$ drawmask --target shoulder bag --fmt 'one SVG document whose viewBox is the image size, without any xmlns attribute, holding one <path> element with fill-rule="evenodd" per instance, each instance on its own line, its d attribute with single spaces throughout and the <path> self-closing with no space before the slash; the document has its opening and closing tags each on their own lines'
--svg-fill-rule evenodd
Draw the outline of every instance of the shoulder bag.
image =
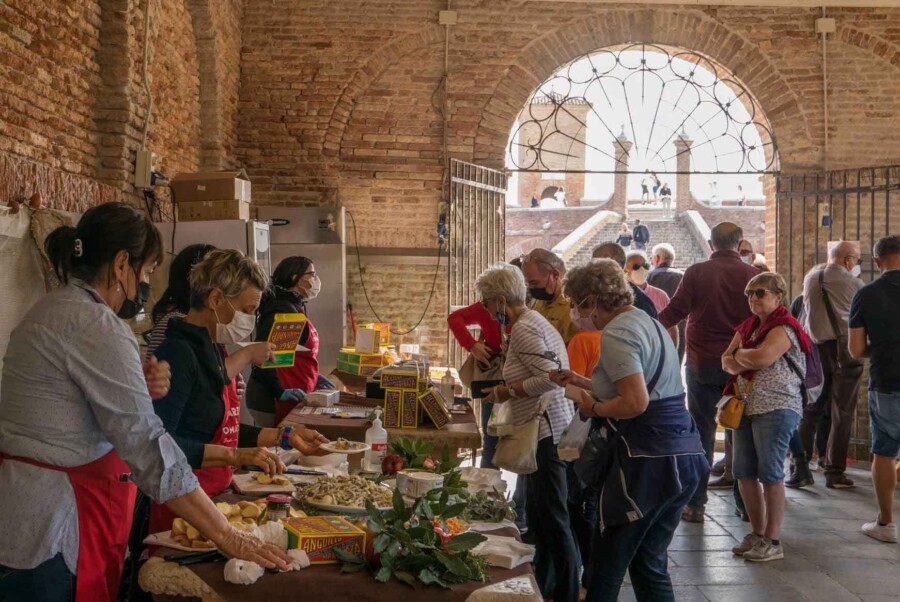
<svg viewBox="0 0 900 602">
<path fill-rule="evenodd" d="M 578 459 L 574 464 L 575 473 L 586 486 L 599 490 L 605 481 L 620 448 L 622 438 L 627 428 L 628 422 L 607 418 L 599 419 L 599 424 L 592 430 L 586 441 Z M 652 394 L 659 380 L 666 358 L 666 347 L 662 329 L 658 322 L 654 321 L 661 344 L 661 355 L 655 371 L 647 386 L 648 394 Z"/>
<path fill-rule="evenodd" d="M 737 380 L 736 379 L 733 386 L 734 394 L 730 396 L 724 396 L 717 405 L 716 421 L 722 427 L 728 429 L 737 429 L 739 426 L 744 413 L 746 396 L 750 394 L 752 390 L 753 382 L 749 381 L 746 395 L 741 395 Z"/>
<path fill-rule="evenodd" d="M 835 335 L 837 348 L 836 360 L 838 369 L 859 367 L 860 362 L 850 356 L 848 344 L 848 336 L 844 335 L 839 327 L 833 307 L 824 285 L 824 269 L 821 269 L 818 279 L 827 315 L 832 329 Z"/>
</svg>

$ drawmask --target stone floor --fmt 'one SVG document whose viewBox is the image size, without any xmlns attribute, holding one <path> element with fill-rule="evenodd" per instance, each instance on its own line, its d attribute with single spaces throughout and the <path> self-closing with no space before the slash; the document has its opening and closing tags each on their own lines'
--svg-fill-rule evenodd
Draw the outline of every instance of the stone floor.
<svg viewBox="0 0 900 602">
<path fill-rule="evenodd" d="M 670 571 L 675 587 L 677 600 L 725 602 L 761 601 L 766 602 L 795 602 L 806 600 L 817 602 L 839 602 L 850 601 L 883 602 L 900 600 L 900 545 L 880 543 L 862 534 L 859 527 L 877 513 L 870 476 L 867 471 L 849 469 L 847 474 L 857 483 L 854 489 L 836 491 L 825 488 L 823 473 L 815 473 L 816 483 L 813 487 L 788 491 L 788 502 L 782 537 L 785 553 L 784 560 L 756 564 L 734 557 L 729 550 L 746 534 L 749 525 L 736 516 L 731 491 L 712 491 L 704 524 L 681 524 L 670 547 Z M 635 600 L 630 586 L 625 586 L 619 600 Z"/>
</svg>

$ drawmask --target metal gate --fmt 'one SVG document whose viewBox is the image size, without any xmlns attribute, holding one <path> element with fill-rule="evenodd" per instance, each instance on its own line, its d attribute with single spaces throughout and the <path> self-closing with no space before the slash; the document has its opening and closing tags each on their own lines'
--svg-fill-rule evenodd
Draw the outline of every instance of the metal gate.
<svg viewBox="0 0 900 602">
<path fill-rule="evenodd" d="M 900 166 L 885 166 L 801 175 L 781 175 L 777 178 L 775 231 L 777 271 L 787 279 L 791 299 L 802 292 L 803 276 L 814 266 L 828 260 L 827 242 L 839 240 L 860 241 L 862 277 L 866 283 L 877 277 L 878 271 L 872 258 L 873 244 L 878 238 L 897 230 L 900 223 L 900 193 L 894 192 L 900 189 Z M 863 386 L 851 434 L 850 457 L 869 460 L 870 438 L 868 409 L 864 399 L 866 386 Z"/>
<path fill-rule="evenodd" d="M 505 200 L 508 176 L 503 172 L 456 160 L 450 160 L 449 231 L 448 296 L 450 312 L 475 302 L 475 280 L 480 273 L 491 264 L 503 261 L 505 245 Z M 460 366 L 464 359 L 464 351 L 453 339 L 452 334 L 448 334 L 450 366 Z"/>
<path fill-rule="evenodd" d="M 803 277 L 807 271 L 817 264 L 827 261 L 827 241 L 843 240 L 860 241 L 862 277 L 867 282 L 877 276 L 877 269 L 872 258 L 872 249 L 875 241 L 900 226 L 900 196 L 896 192 L 900 187 L 900 166 L 884 166 L 797 175 L 779 175 L 777 179 L 775 235 L 778 270 L 787 280 L 791 297 L 801 293 Z"/>
</svg>

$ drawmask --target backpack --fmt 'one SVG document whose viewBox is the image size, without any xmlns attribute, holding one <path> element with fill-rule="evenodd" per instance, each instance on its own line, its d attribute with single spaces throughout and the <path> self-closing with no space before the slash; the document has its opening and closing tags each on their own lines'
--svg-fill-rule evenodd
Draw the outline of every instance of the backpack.
<svg viewBox="0 0 900 602">
<path fill-rule="evenodd" d="M 805 399 L 807 405 L 811 406 L 815 405 L 824 387 L 824 376 L 821 362 L 817 346 L 813 343 L 811 344 L 809 353 L 805 354 L 806 364 L 806 371 L 805 375 L 801 373 L 799 368 L 790 358 L 787 354 L 783 356 L 792 370 L 801 379 L 801 393 Z"/>
</svg>

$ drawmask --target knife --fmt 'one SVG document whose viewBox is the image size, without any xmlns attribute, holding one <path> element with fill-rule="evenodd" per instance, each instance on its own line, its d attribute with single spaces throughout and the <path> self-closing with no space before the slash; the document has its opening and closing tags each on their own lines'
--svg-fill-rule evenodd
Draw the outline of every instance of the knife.
<svg viewBox="0 0 900 602">
<path fill-rule="evenodd" d="M 320 471 L 305 469 L 297 467 L 287 467 L 285 470 L 285 474 L 305 476 L 327 476 L 328 473 Z M 246 465 L 241 467 L 242 470 L 258 472 L 264 472 L 261 467 L 253 465 Z"/>
</svg>

